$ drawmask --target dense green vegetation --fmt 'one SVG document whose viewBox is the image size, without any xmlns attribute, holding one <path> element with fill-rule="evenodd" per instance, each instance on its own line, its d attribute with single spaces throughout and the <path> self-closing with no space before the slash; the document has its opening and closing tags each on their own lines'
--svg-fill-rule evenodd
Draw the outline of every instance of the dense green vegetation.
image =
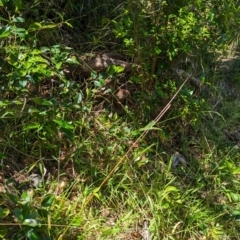
<svg viewBox="0 0 240 240">
<path fill-rule="evenodd" d="M 240 2 L 231 0 L 207 1 L 199 0 L 171 1 L 149 0 L 108 0 L 92 1 L 66 0 L 52 1 L 0 0 L 0 160 L 0 239 L 145 239 L 240 239 L 240 163 L 239 158 L 240 124 L 239 98 L 240 86 L 240 61 L 238 55 L 239 46 Z"/>
</svg>

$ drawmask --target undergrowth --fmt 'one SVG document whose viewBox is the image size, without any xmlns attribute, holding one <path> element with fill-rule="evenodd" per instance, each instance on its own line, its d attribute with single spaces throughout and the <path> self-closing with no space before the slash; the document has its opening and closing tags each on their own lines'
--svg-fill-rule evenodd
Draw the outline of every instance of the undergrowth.
<svg viewBox="0 0 240 240">
<path fill-rule="evenodd" d="M 0 69 L 0 168 L 0 239 L 7 239 L 161 239 L 239 239 L 240 223 L 239 168 L 239 143 L 240 139 L 239 120 L 239 60 L 237 55 L 227 61 L 219 61 L 231 46 L 236 42 L 239 19 L 239 6 L 230 0 L 218 3 L 198 1 L 125 1 L 87 1 L 83 3 L 72 0 L 57 3 L 41 1 L 0 1 Z M 132 71 L 125 71 L 124 67 L 111 65 L 103 71 L 91 70 L 89 74 L 76 72 L 77 68 L 83 71 L 83 59 L 112 52 L 123 61 L 131 63 Z M 120 88 L 131 96 L 121 100 L 117 95 Z"/>
</svg>

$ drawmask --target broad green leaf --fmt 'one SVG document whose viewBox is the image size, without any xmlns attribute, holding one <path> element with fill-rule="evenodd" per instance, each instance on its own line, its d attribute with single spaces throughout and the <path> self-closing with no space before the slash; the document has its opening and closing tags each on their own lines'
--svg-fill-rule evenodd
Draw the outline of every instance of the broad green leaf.
<svg viewBox="0 0 240 240">
<path fill-rule="evenodd" d="M 32 197 L 28 192 L 24 191 L 21 195 L 21 201 L 22 199 L 21 203 L 24 204 L 31 202 L 32 198 Z"/>
<path fill-rule="evenodd" d="M 231 169 L 235 168 L 235 166 L 232 162 L 225 160 L 224 163 L 228 168 L 228 169 L 233 170 Z"/>
<path fill-rule="evenodd" d="M 5 236 L 6 236 L 8 231 L 6 227 L 5 226 L 1 226 L 0 229 L 0 239 L 6 239 Z M 1 3 L 0 5 L 1 7 Z"/>
<path fill-rule="evenodd" d="M 27 87 L 25 86 L 29 83 L 28 82 L 27 80 L 19 80 L 19 85 L 22 87 Z"/>
<path fill-rule="evenodd" d="M 67 129 L 72 129 L 75 127 L 73 125 L 64 120 L 58 119 L 54 119 L 56 120 L 52 120 L 56 123 L 61 127 Z"/>
<path fill-rule="evenodd" d="M 46 47 L 41 47 L 40 49 L 42 53 L 49 52 L 50 50 L 50 48 Z"/>
<path fill-rule="evenodd" d="M 7 195 L 12 202 L 16 204 L 17 204 L 19 200 L 17 196 L 9 193 L 8 195 L 7 193 Z"/>
<path fill-rule="evenodd" d="M 25 77 L 28 73 L 29 71 L 26 69 L 18 69 L 17 74 L 18 72 L 18 75 L 22 76 L 20 77 Z"/>
<path fill-rule="evenodd" d="M 230 196 L 233 202 L 238 202 L 239 200 L 239 198 L 238 194 L 231 192 L 230 191 Z"/>
<path fill-rule="evenodd" d="M 49 62 L 44 58 L 38 55 L 35 55 L 33 56 L 29 59 L 27 60 L 32 63 L 37 63 L 42 62 L 40 63 L 45 63 L 49 64 Z"/>
<path fill-rule="evenodd" d="M 42 206 L 45 207 L 50 207 L 53 203 L 55 199 L 54 195 L 50 194 L 49 194 L 45 196 L 41 203 Z"/>
<path fill-rule="evenodd" d="M 3 101 L 0 101 L 0 107 L 7 106 L 10 104 L 9 101 L 5 101 L 7 100 Z"/>
<path fill-rule="evenodd" d="M 94 189 L 93 192 L 93 193 L 97 193 L 100 189 L 100 187 L 98 187 Z"/>
<path fill-rule="evenodd" d="M 67 63 L 74 64 L 79 64 L 79 62 L 77 60 L 76 56 L 72 56 L 66 60 Z"/>
<path fill-rule="evenodd" d="M 240 215 L 240 211 L 238 210 L 234 210 L 230 212 L 232 213 L 231 214 L 234 216 Z"/>
<path fill-rule="evenodd" d="M 22 222 L 24 219 L 22 212 L 19 208 L 15 208 L 13 211 L 15 216 L 18 220 Z"/>
<path fill-rule="evenodd" d="M 13 100 L 12 103 L 18 105 L 22 105 L 23 103 L 21 101 L 17 100 Z"/>
<path fill-rule="evenodd" d="M 27 33 L 26 29 L 22 28 L 14 28 L 13 31 L 13 33 L 17 34 L 20 38 L 25 38 L 28 32 Z"/>
<path fill-rule="evenodd" d="M 77 103 L 78 104 L 82 102 L 82 95 L 83 94 L 79 93 L 75 95 L 77 96 L 74 97 L 74 103 Z"/>
<path fill-rule="evenodd" d="M 5 27 L 0 28 L 0 38 L 4 38 L 10 35 L 10 34 L 12 30 L 12 28 L 8 26 L 3 26 Z"/>
<path fill-rule="evenodd" d="M 102 87 L 102 83 L 99 81 L 94 81 L 94 85 L 97 87 Z"/>
<path fill-rule="evenodd" d="M 73 220 L 71 223 L 71 225 L 76 226 L 80 226 L 83 220 L 82 217 L 77 217 L 74 219 Z"/>
<path fill-rule="evenodd" d="M 75 103 L 72 107 L 76 109 L 80 109 L 81 108 L 80 105 L 76 104 Z"/>
<path fill-rule="evenodd" d="M 233 174 L 236 175 L 236 174 L 240 174 L 240 167 L 237 168 L 236 167 L 233 171 Z"/>
<path fill-rule="evenodd" d="M 13 20 L 13 22 L 21 22 L 21 23 L 25 22 L 25 19 L 21 17 L 14 17 Z"/>
<path fill-rule="evenodd" d="M 91 72 L 91 77 L 92 79 L 96 79 L 98 77 L 98 73 L 94 71 Z"/>
<path fill-rule="evenodd" d="M 55 64 L 56 69 L 58 69 L 58 71 L 61 67 L 63 63 L 64 62 L 59 62 Z"/>
<path fill-rule="evenodd" d="M 27 232 L 26 236 L 27 236 L 29 240 L 42 240 L 42 236 L 41 238 L 34 229 L 31 229 Z"/>
<path fill-rule="evenodd" d="M 114 75 L 115 74 L 115 70 L 114 65 L 112 65 L 108 67 L 107 72 L 108 75 Z"/>
<path fill-rule="evenodd" d="M 39 113 L 39 111 L 40 110 L 36 109 L 29 108 L 28 111 L 28 113 L 32 114 L 37 113 Z"/>
<path fill-rule="evenodd" d="M 7 217 L 10 212 L 11 211 L 7 208 L 1 208 L 0 206 L 0 219 L 2 219 L 6 217 Z"/>
<path fill-rule="evenodd" d="M 115 66 L 115 69 L 116 73 L 120 73 L 124 71 L 124 67 L 120 66 Z"/>
<path fill-rule="evenodd" d="M 38 55 L 42 53 L 43 52 L 39 49 L 33 49 L 31 52 L 32 55 Z"/>
<path fill-rule="evenodd" d="M 116 73 L 120 73 L 124 71 L 124 67 L 120 66 L 112 65 L 110 65 L 107 70 L 107 74 L 110 75 L 114 75 Z"/>
<path fill-rule="evenodd" d="M 53 106 L 53 103 L 52 102 L 47 100 L 43 100 L 41 104 L 41 105 L 48 106 Z"/>
<path fill-rule="evenodd" d="M 61 128 L 61 130 L 67 137 L 71 142 L 73 139 L 73 131 L 71 129 Z"/>
</svg>

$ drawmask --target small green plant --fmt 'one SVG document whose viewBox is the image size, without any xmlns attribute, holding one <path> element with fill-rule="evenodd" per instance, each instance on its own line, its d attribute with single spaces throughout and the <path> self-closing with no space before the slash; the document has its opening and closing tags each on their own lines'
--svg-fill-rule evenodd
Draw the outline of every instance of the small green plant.
<svg viewBox="0 0 240 240">
<path fill-rule="evenodd" d="M 51 239 L 50 232 L 50 212 L 53 210 L 54 196 L 50 194 L 45 196 L 41 199 L 36 198 L 33 192 L 23 192 L 20 196 L 10 193 L 6 195 L 7 196 L 2 195 L 2 201 L 1 206 L 6 205 L 7 201 L 11 201 L 11 204 L 15 207 L 9 208 L 1 208 L 1 218 L 4 223 L 5 220 L 9 221 L 13 217 L 17 223 L 10 225 L 11 229 L 12 235 L 11 239 L 16 239 L 28 237 L 26 238 L 31 239 Z M 1 226 L 1 238 L 4 239 L 9 238 L 9 234 L 5 226 Z M 12 212 L 13 216 L 9 214 Z M 5 224 L 8 225 L 8 222 Z M 19 225 L 21 226 L 19 229 Z"/>
</svg>

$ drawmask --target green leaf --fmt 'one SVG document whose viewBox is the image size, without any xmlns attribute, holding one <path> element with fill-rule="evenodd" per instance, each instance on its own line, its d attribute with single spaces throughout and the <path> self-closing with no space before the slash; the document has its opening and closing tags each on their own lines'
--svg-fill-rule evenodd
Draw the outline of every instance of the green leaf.
<svg viewBox="0 0 240 240">
<path fill-rule="evenodd" d="M 29 59 L 27 60 L 31 63 L 45 63 L 49 64 L 49 62 L 44 58 L 38 55 L 33 55 L 35 56 L 33 56 Z M 35 54 L 36 54 L 36 50 L 35 49 Z"/>
<path fill-rule="evenodd" d="M 13 211 L 15 216 L 18 220 L 22 222 L 24 219 L 22 212 L 19 208 L 15 208 Z"/>
<path fill-rule="evenodd" d="M 13 22 L 18 22 L 22 23 L 25 22 L 25 19 L 21 17 L 14 17 L 13 20 Z"/>
<path fill-rule="evenodd" d="M 107 74 L 110 75 L 114 75 L 116 72 L 114 65 L 110 65 L 107 70 Z"/>
<path fill-rule="evenodd" d="M 3 101 L 0 101 L 0 107 L 2 107 L 7 106 L 11 103 L 7 100 Z"/>
<path fill-rule="evenodd" d="M 67 21 L 63 22 L 68 26 L 72 28 L 74 27 Z"/>
<path fill-rule="evenodd" d="M 234 216 L 240 215 L 240 211 L 238 210 L 234 210 L 230 212 L 232 213 L 231 214 Z"/>
<path fill-rule="evenodd" d="M 24 131 L 34 129 L 39 129 L 41 125 L 38 123 L 32 123 L 28 125 L 23 128 Z"/>
<path fill-rule="evenodd" d="M 20 38 L 25 38 L 28 32 L 27 33 L 26 29 L 22 28 L 14 28 L 13 31 L 13 33 L 17 34 Z"/>
<path fill-rule="evenodd" d="M 32 199 L 32 197 L 28 192 L 24 191 L 21 195 L 21 201 L 22 199 L 21 203 L 23 204 L 30 203 Z"/>
<path fill-rule="evenodd" d="M 42 26 L 41 30 L 42 29 L 50 29 L 55 28 L 59 25 L 55 24 L 50 24 Z"/>
<path fill-rule="evenodd" d="M 10 212 L 11 211 L 7 208 L 1 208 L 0 206 L 0 219 L 2 219 L 6 217 L 7 217 Z"/>
<path fill-rule="evenodd" d="M 94 85 L 99 88 L 100 86 L 101 88 L 103 84 L 99 81 L 94 81 Z"/>
<path fill-rule="evenodd" d="M 234 176 L 235 175 L 240 174 L 240 167 L 237 167 L 239 168 L 235 168 L 233 171 Z"/>
<path fill-rule="evenodd" d="M 23 5 L 21 0 L 13 0 L 13 1 L 15 5 L 15 11 L 18 12 L 20 8 L 21 10 L 23 6 Z"/>
<path fill-rule="evenodd" d="M 42 236 L 41 238 L 34 229 L 30 229 L 27 233 L 26 236 L 29 238 L 27 239 L 34 240 L 42 240 Z"/>
<path fill-rule="evenodd" d="M 0 38 L 4 38 L 10 35 L 12 28 L 8 26 L 5 26 L 1 28 L 0 31 Z"/>
<path fill-rule="evenodd" d="M 1 226 L 0 229 L 0 239 L 7 239 L 4 237 L 8 234 L 6 233 L 8 232 L 6 227 L 5 226 Z M 0 5 L 1 7 L 1 3 Z"/>
<path fill-rule="evenodd" d="M 28 29 L 29 31 L 33 31 L 41 29 L 42 25 L 40 24 L 42 23 L 36 22 L 32 24 L 31 24 Z"/>
<path fill-rule="evenodd" d="M 17 204 L 19 200 L 17 196 L 12 194 L 7 194 L 7 195 L 12 202 L 16 204 Z"/>
<path fill-rule="evenodd" d="M 27 80 L 19 80 L 19 85 L 22 87 L 27 87 L 25 86 L 29 83 L 28 82 Z"/>
<path fill-rule="evenodd" d="M 167 186 L 165 189 L 165 191 L 166 193 L 171 192 L 177 192 L 180 190 L 178 189 L 174 186 Z"/>
<path fill-rule="evenodd" d="M 99 200 L 101 200 L 99 194 L 98 193 L 94 193 L 94 196 Z"/>
<path fill-rule="evenodd" d="M 74 103 L 77 103 L 78 104 L 82 102 L 82 95 L 83 94 L 79 93 L 75 95 L 77 96 L 74 97 Z"/>
<path fill-rule="evenodd" d="M 53 106 L 53 103 L 52 102 L 47 100 L 43 100 L 41 104 L 41 105 L 48 106 Z"/>
<path fill-rule="evenodd" d="M 20 105 L 24 104 L 20 101 L 18 100 L 14 100 L 13 99 L 12 104 Z"/>
<path fill-rule="evenodd" d="M 50 207 L 53 203 L 55 199 L 54 195 L 50 194 L 46 195 L 41 203 L 42 206 L 45 207 Z"/>
<path fill-rule="evenodd" d="M 54 119 L 56 120 L 52 120 L 56 123 L 61 127 L 67 129 L 72 129 L 75 127 L 73 125 L 64 120 L 58 119 Z"/>
<path fill-rule="evenodd" d="M 239 197 L 238 194 L 237 194 L 230 192 L 230 195 L 233 202 L 238 202 L 239 201 Z"/>
<path fill-rule="evenodd" d="M 102 238 L 109 237 L 107 236 L 112 236 L 116 235 L 116 234 L 121 232 L 122 230 L 122 228 L 120 227 L 112 227 L 114 228 L 110 228 L 108 229 L 103 231 L 101 235 Z"/>
<path fill-rule="evenodd" d="M 25 219 L 23 223 L 23 224 L 31 227 L 35 227 L 39 225 L 37 221 L 34 219 Z"/>
<path fill-rule="evenodd" d="M 66 60 L 67 63 L 72 64 L 79 64 L 79 62 L 77 60 L 76 56 L 72 56 Z"/>
<path fill-rule="evenodd" d="M 91 77 L 92 79 L 96 79 L 98 77 L 98 73 L 96 71 L 92 71 L 91 73 Z"/>
<path fill-rule="evenodd" d="M 63 128 L 61 128 L 61 130 L 67 137 L 71 142 L 73 139 L 73 131 L 69 129 Z"/>
<path fill-rule="evenodd" d="M 120 73 L 124 71 L 124 67 L 122 66 L 110 65 L 107 70 L 107 74 L 110 75 L 114 75 L 116 73 Z"/>
<path fill-rule="evenodd" d="M 36 113 L 34 114 L 41 112 L 37 109 L 35 109 L 29 108 L 28 111 L 29 114 L 33 114 Z"/>
<path fill-rule="evenodd" d="M 45 126 L 46 131 L 52 135 L 53 135 L 57 134 L 57 130 L 56 127 L 50 126 Z"/>
<path fill-rule="evenodd" d="M 73 220 L 71 223 L 72 226 L 76 226 L 77 227 L 81 225 L 83 221 L 82 217 L 77 217 L 74 219 Z"/>
</svg>

